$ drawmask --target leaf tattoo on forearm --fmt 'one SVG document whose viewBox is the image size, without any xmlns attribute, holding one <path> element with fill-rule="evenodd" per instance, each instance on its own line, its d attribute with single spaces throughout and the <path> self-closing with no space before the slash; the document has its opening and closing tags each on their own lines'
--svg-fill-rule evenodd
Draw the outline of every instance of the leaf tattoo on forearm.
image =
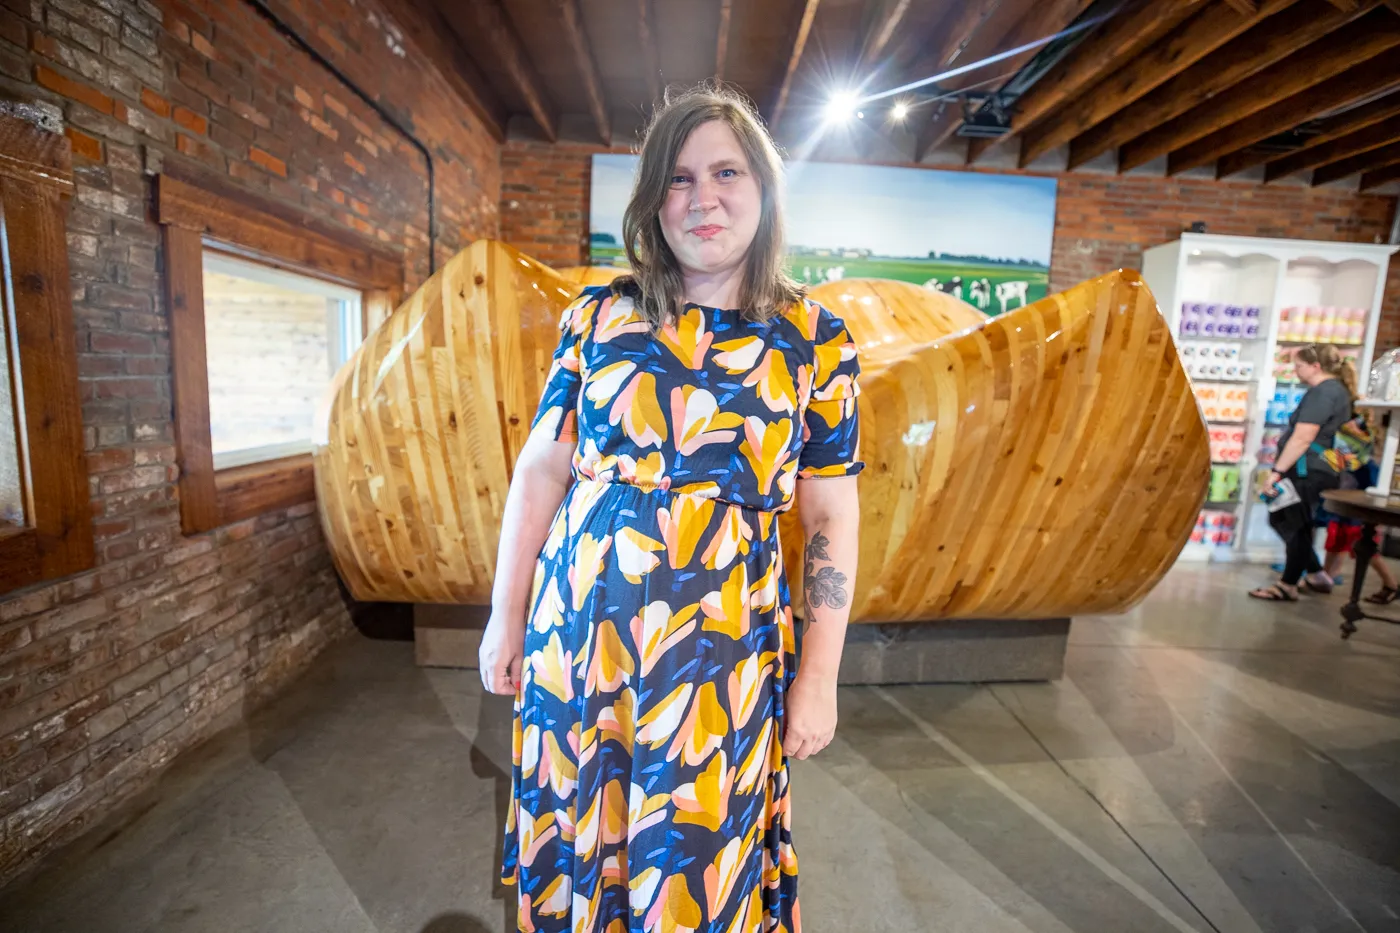
<svg viewBox="0 0 1400 933">
<path fill-rule="evenodd" d="M 827 537 L 818 530 L 806 544 L 803 583 L 805 600 L 808 608 L 807 617 L 808 622 L 814 621 L 813 610 L 825 605 L 837 610 L 844 607 L 848 599 L 846 575 L 829 565 L 816 569 L 815 564 L 816 560 L 831 561 L 827 549 L 830 543 Z"/>
</svg>

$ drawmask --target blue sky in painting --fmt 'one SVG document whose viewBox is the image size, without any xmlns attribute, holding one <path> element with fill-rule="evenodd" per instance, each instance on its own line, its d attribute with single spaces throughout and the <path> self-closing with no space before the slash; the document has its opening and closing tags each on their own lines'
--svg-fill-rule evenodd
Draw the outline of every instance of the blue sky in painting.
<svg viewBox="0 0 1400 933">
<path fill-rule="evenodd" d="M 1056 181 L 1046 178 L 836 163 L 805 162 L 788 164 L 788 241 L 799 246 L 868 248 L 877 255 L 924 257 L 931 251 L 1029 260 L 1048 266 L 1053 235 Z M 630 192 L 636 156 L 605 154 L 593 156 L 590 230 L 620 236 L 622 213 Z"/>
</svg>

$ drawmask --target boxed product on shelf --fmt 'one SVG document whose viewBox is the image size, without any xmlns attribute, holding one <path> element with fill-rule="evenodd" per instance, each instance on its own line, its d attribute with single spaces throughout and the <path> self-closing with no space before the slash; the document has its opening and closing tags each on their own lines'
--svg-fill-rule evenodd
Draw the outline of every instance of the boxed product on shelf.
<svg viewBox="0 0 1400 933">
<path fill-rule="evenodd" d="M 1289 306 L 1281 309 L 1278 339 L 1282 341 L 1351 344 L 1361 344 L 1365 339 L 1367 309 L 1363 308 L 1324 306 Z"/>
<path fill-rule="evenodd" d="M 1179 353 L 1189 377 L 1194 380 L 1251 381 L 1254 377 L 1254 362 L 1241 359 L 1242 347 L 1240 343 L 1218 342 L 1184 341 L 1179 346 Z"/>
<path fill-rule="evenodd" d="M 1244 422 L 1248 417 L 1248 404 L 1250 389 L 1249 385 L 1221 385 L 1210 383 L 1198 383 L 1193 386 L 1195 395 L 1202 409 L 1203 416 L 1207 422 Z"/>
<path fill-rule="evenodd" d="M 1242 425 L 1237 427 L 1218 425 L 1212 425 L 1209 430 L 1209 439 L 1212 463 L 1237 463 L 1242 459 L 1245 439 L 1245 429 Z"/>
<path fill-rule="evenodd" d="M 1274 427 L 1265 429 L 1258 454 L 1258 462 L 1262 465 L 1272 466 L 1278 455 L 1278 442 L 1282 434 L 1282 428 Z"/>
<path fill-rule="evenodd" d="M 1266 425 L 1280 426 L 1286 424 L 1290 416 L 1297 407 L 1308 387 L 1300 385 L 1283 385 L 1276 388 L 1271 399 L 1266 406 Z"/>
<path fill-rule="evenodd" d="M 1216 337 L 1254 339 L 1260 336 L 1261 309 L 1256 306 L 1241 306 L 1223 303 L 1186 301 L 1182 303 L 1180 331 L 1182 336 Z"/>
<path fill-rule="evenodd" d="M 1233 502 L 1237 500 L 1240 484 L 1240 467 L 1236 465 L 1213 465 L 1211 469 L 1211 477 L 1207 501 L 1216 503 Z"/>
<path fill-rule="evenodd" d="M 1233 512 L 1206 509 L 1200 512 L 1190 538 L 1190 543 L 1223 546 L 1233 545 L 1237 519 Z"/>
</svg>

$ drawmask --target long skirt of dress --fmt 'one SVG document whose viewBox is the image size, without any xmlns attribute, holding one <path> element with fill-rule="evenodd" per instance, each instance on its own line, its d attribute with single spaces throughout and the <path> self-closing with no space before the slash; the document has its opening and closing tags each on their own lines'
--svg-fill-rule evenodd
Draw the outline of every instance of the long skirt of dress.
<svg viewBox="0 0 1400 933">
<path fill-rule="evenodd" d="M 502 879 L 518 888 L 518 930 L 578 933 L 751 933 L 800 933 L 796 856 L 792 848 L 787 763 L 781 747 L 785 693 L 795 673 L 796 647 L 775 515 L 689 494 L 580 479 L 559 511 L 537 565 L 520 691 L 516 696 L 511 806 L 507 821 Z"/>
</svg>

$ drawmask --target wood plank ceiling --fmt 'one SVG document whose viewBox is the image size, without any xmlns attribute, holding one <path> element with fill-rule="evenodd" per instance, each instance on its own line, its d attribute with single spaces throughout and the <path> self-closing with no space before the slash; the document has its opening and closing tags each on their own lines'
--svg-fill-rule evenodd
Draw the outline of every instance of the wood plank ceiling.
<svg viewBox="0 0 1400 933">
<path fill-rule="evenodd" d="M 860 97 L 862 148 L 886 162 L 892 146 L 905 160 L 1033 167 L 1183 173 L 1324 184 L 1341 180 L 1366 190 L 1400 179 L 1400 0 L 393 0 L 387 5 L 410 4 L 417 22 L 456 45 L 436 63 L 474 95 L 477 112 L 496 116 L 510 133 L 626 145 L 664 89 L 718 77 L 749 93 L 788 149 L 806 151 L 832 127 L 823 121 L 832 94 L 848 89 Z M 878 94 L 924 80 L 920 86 L 871 100 Z M 908 109 L 902 121 L 890 118 L 896 102 Z"/>
</svg>

